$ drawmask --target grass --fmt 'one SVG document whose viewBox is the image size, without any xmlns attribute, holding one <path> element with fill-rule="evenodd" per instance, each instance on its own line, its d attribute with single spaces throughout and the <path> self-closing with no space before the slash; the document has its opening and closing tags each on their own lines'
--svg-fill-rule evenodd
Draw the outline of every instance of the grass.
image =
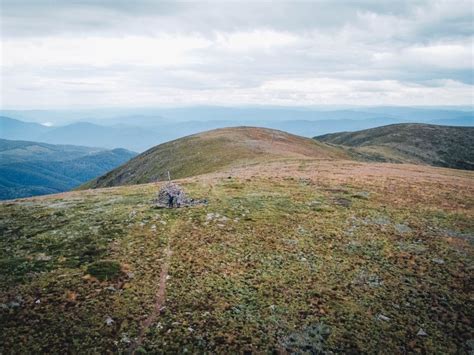
<svg viewBox="0 0 474 355">
<path fill-rule="evenodd" d="M 110 260 L 102 260 L 100 261 L 96 261 L 87 266 L 87 270 L 88 274 L 96 278 L 100 281 L 113 280 L 119 277 L 121 270 L 121 266 L 118 262 Z"/>
<path fill-rule="evenodd" d="M 280 131 L 262 128 L 246 127 L 237 127 L 233 128 L 218 129 L 186 137 L 162 144 L 152 148 L 116 169 L 83 185 L 79 188 L 91 188 L 138 184 L 167 180 L 167 172 L 169 171 L 173 179 L 182 178 L 219 171 L 223 168 L 241 164 L 254 164 L 271 159 L 284 159 L 289 157 L 336 158 L 347 158 L 351 157 L 343 149 L 330 146 L 314 140 L 293 135 Z"/>
<path fill-rule="evenodd" d="M 208 206 L 177 209 L 154 209 L 151 202 L 158 189 L 156 185 L 141 185 L 75 193 L 1 204 L 3 237 L 0 241 L 2 272 L 0 278 L 0 352 L 126 352 L 143 332 L 143 340 L 136 350 L 140 352 L 214 352 L 218 353 L 291 351 L 459 353 L 467 352 L 472 334 L 472 245 L 468 238 L 474 233 L 471 198 L 449 178 L 437 181 L 438 190 L 428 190 L 427 185 L 395 181 L 398 196 L 387 196 L 385 182 L 374 183 L 368 179 L 345 181 L 271 176 L 233 177 L 215 175 L 210 179 L 190 179 L 181 183 L 192 198 L 208 198 Z M 146 320 L 154 311 L 164 264 L 170 265 L 166 279 L 166 302 L 153 323 L 146 326 Z M 90 270 L 98 265 L 112 268 L 117 277 Z M 296 164 L 302 175 L 316 167 L 307 162 Z M 421 328 L 428 336 L 417 335 Z M 104 260 L 115 261 L 104 265 Z"/>
</svg>

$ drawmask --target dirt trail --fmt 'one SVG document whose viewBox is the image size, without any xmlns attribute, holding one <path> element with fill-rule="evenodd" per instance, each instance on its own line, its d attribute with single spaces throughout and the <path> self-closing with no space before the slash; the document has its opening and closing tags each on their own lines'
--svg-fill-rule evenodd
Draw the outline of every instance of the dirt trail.
<svg viewBox="0 0 474 355">
<path fill-rule="evenodd" d="M 155 323 L 159 316 L 162 310 L 166 300 L 166 282 L 168 277 L 168 273 L 172 252 L 170 248 L 170 243 L 169 241 L 164 253 L 164 260 L 160 274 L 159 280 L 159 284 L 158 289 L 155 296 L 155 302 L 154 307 L 152 311 L 148 316 L 141 324 L 139 334 L 137 340 L 133 342 L 129 349 L 128 354 L 135 354 L 136 350 L 142 345 L 146 333 L 150 326 Z"/>
</svg>

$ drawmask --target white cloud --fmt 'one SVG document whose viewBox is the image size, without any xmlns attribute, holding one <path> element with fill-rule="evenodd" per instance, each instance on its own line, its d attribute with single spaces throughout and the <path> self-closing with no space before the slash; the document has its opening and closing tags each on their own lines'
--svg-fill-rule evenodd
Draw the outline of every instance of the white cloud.
<svg viewBox="0 0 474 355">
<path fill-rule="evenodd" d="M 179 36 L 167 34 L 155 37 L 136 36 L 116 37 L 100 37 L 96 36 L 86 37 L 51 37 L 10 39 L 4 42 L 3 49 L 5 54 L 2 66 L 14 66 L 27 65 L 31 66 L 76 65 L 104 66 L 117 65 L 144 65 L 177 66 L 191 63 L 188 53 L 194 50 L 205 48 L 212 42 L 200 36 Z"/>
<path fill-rule="evenodd" d="M 217 33 L 215 45 L 219 48 L 231 52 L 240 52 L 242 53 L 262 50 L 267 51 L 274 49 L 279 49 L 298 44 L 301 40 L 298 36 L 285 32 L 280 32 L 271 30 L 260 29 L 252 31 L 224 33 L 221 32 Z"/>
<path fill-rule="evenodd" d="M 335 4 L 331 2 L 285 2 L 161 3 L 148 1 L 95 3 L 78 1 L 53 7 L 45 0 L 17 2 L 6 0 L 9 5 L 5 8 L 0 69 L 2 73 L 0 98 L 2 106 L 25 108 L 41 107 L 95 105 L 224 104 L 282 104 L 286 105 L 339 104 L 430 104 L 472 104 L 473 62 L 472 7 L 470 1 L 459 0 L 455 5 L 445 0 L 384 2 L 351 1 Z"/>
</svg>

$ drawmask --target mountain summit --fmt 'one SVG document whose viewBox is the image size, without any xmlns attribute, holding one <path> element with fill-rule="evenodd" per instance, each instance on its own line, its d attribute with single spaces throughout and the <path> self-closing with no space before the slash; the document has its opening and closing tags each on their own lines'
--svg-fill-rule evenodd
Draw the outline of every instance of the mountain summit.
<svg viewBox="0 0 474 355">
<path fill-rule="evenodd" d="M 214 130 L 189 136 L 159 145 L 148 150 L 116 169 L 84 185 L 83 188 L 94 188 L 145 183 L 167 179 L 167 172 L 169 171 L 173 179 L 188 177 L 216 171 L 222 168 L 257 162 L 289 158 L 344 159 L 351 159 L 349 154 L 343 149 L 281 131 L 271 129 L 250 127 L 235 127 Z"/>
</svg>

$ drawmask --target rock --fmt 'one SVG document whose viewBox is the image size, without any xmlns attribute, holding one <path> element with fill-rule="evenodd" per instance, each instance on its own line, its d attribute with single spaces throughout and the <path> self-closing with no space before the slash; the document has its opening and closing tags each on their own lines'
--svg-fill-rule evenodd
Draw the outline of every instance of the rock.
<svg viewBox="0 0 474 355">
<path fill-rule="evenodd" d="M 111 326 L 115 321 L 109 316 L 108 316 L 105 321 L 105 322 L 107 326 Z"/>
<path fill-rule="evenodd" d="M 376 318 L 377 318 L 377 320 L 385 321 L 387 322 L 391 320 L 390 318 L 382 314 L 378 314 Z"/>
<path fill-rule="evenodd" d="M 346 198 L 340 197 L 341 198 L 337 198 L 334 200 L 334 204 L 340 206 L 347 208 L 351 207 L 352 203 L 352 201 L 351 200 Z"/>
<path fill-rule="evenodd" d="M 373 223 L 380 225 L 387 225 L 391 223 L 390 219 L 389 218 L 385 216 L 381 216 L 373 219 Z"/>
<path fill-rule="evenodd" d="M 323 354 L 327 353 L 325 347 L 326 340 L 331 332 L 329 327 L 322 323 L 316 323 L 299 330 L 297 330 L 281 339 L 280 343 L 285 350 L 286 348 L 286 353 L 295 354 Z"/>
<path fill-rule="evenodd" d="M 445 263 L 443 259 L 439 258 L 433 258 L 432 261 L 437 264 L 441 264 L 440 265 Z"/>
<path fill-rule="evenodd" d="M 367 200 L 369 198 L 370 194 L 369 192 L 365 191 L 360 191 L 362 192 L 358 192 L 354 194 L 353 195 L 354 198 L 365 199 Z"/>
<path fill-rule="evenodd" d="M 395 224 L 394 227 L 397 232 L 401 234 L 403 234 L 411 232 L 412 230 L 411 228 L 404 224 Z"/>
<path fill-rule="evenodd" d="M 417 336 L 428 336 L 428 334 L 421 328 L 420 328 L 417 334 Z"/>
<path fill-rule="evenodd" d="M 47 255 L 44 253 L 40 253 L 36 256 L 36 260 L 39 261 L 49 261 L 53 258 L 51 256 Z"/>
<path fill-rule="evenodd" d="M 121 338 L 121 342 L 126 344 L 130 344 L 131 342 L 131 341 L 127 334 L 125 333 L 123 333 Z"/>
<path fill-rule="evenodd" d="M 40 298 L 39 300 L 38 298 L 35 302 L 35 304 L 40 304 L 41 302 Z"/>
</svg>

